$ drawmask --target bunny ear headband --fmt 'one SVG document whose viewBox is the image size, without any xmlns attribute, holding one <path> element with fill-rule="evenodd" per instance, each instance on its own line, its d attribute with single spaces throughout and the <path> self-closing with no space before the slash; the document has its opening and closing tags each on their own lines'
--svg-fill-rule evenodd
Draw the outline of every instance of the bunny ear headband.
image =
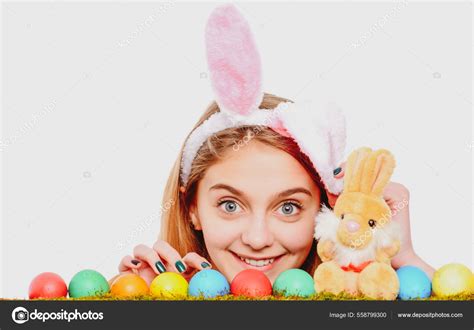
<svg viewBox="0 0 474 330">
<path fill-rule="evenodd" d="M 200 148 L 209 137 L 225 129 L 246 126 L 266 126 L 283 135 L 293 138 L 303 153 L 307 155 L 321 178 L 326 190 L 333 194 L 339 194 L 342 189 L 342 180 L 334 179 L 333 170 L 339 166 L 345 147 L 345 120 L 340 110 L 333 106 L 326 106 L 319 109 L 303 109 L 290 102 L 281 103 L 273 110 L 258 109 L 263 98 L 261 65 L 260 58 L 249 24 L 233 5 L 225 5 L 215 9 L 208 20 L 205 37 L 208 63 L 211 82 L 220 111 L 212 115 L 191 133 L 184 146 L 181 162 L 181 183 L 186 186 L 190 173 L 192 164 Z"/>
</svg>

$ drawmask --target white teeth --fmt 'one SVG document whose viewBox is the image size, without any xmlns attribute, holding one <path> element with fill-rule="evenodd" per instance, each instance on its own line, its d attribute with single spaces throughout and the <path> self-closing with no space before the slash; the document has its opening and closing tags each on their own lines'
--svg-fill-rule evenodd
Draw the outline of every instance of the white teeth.
<svg viewBox="0 0 474 330">
<path fill-rule="evenodd" d="M 250 265 L 257 267 L 262 267 L 267 265 L 273 263 L 274 259 L 275 258 L 261 260 L 257 260 L 240 257 L 241 260 Z"/>
</svg>

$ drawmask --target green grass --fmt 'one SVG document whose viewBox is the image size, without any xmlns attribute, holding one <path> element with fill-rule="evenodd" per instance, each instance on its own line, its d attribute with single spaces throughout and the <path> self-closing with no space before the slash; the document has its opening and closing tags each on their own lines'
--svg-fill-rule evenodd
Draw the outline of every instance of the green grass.
<svg viewBox="0 0 474 330">
<path fill-rule="evenodd" d="M 84 300 L 87 301 L 91 300 L 100 301 L 113 301 L 128 300 L 141 301 L 164 300 L 175 300 L 198 301 L 251 301 L 255 300 L 268 301 L 332 301 L 336 300 L 357 301 L 364 301 L 375 300 L 361 296 L 352 296 L 345 294 L 334 295 L 329 293 L 320 293 L 307 298 L 295 297 L 269 296 L 258 298 L 252 298 L 241 296 L 226 295 L 210 299 L 199 297 L 188 297 L 184 299 L 157 298 L 157 297 L 150 295 L 139 296 L 130 298 L 124 298 L 114 297 L 109 293 L 104 295 L 95 297 L 73 298 L 41 299 L 33 299 L 37 301 L 44 300 L 52 301 L 56 300 L 61 301 L 80 301 Z M 460 301 L 470 301 L 474 300 L 474 293 L 469 294 L 463 294 L 445 297 L 438 297 L 434 296 L 424 299 L 415 299 L 421 301 L 453 300 Z M 17 299 L 0 299 L 1 300 L 19 300 Z"/>
</svg>

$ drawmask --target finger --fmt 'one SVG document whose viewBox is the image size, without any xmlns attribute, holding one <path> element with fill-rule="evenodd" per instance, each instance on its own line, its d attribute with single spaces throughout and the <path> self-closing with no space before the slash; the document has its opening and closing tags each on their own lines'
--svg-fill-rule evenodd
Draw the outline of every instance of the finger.
<svg viewBox="0 0 474 330">
<path fill-rule="evenodd" d="M 333 174 L 335 179 L 341 179 L 344 177 L 345 169 L 345 162 L 343 162 L 338 168 L 334 169 Z M 332 209 L 334 207 L 338 197 L 338 195 L 333 194 L 326 190 L 326 194 L 328 198 L 328 202 Z"/>
<path fill-rule="evenodd" d="M 121 261 L 118 268 L 119 272 L 123 272 L 134 269 L 139 269 L 141 265 L 141 263 L 140 261 L 133 258 L 129 255 L 126 255 Z"/>
<path fill-rule="evenodd" d="M 147 267 L 140 270 L 138 275 L 144 279 L 147 283 L 149 286 L 153 280 L 157 276 L 154 270 L 150 267 Z"/>
<path fill-rule="evenodd" d="M 205 269 L 208 268 L 212 268 L 212 266 L 210 262 L 196 253 L 194 252 L 190 252 L 183 257 L 183 260 L 188 267 L 189 269 L 193 268 L 199 270 Z"/>
<path fill-rule="evenodd" d="M 343 162 L 338 168 L 334 169 L 333 173 L 335 178 L 338 179 L 340 179 L 344 177 L 345 169 L 345 162 Z"/>
<path fill-rule="evenodd" d="M 156 274 L 159 274 L 166 271 L 166 268 L 157 252 L 153 249 L 145 245 L 142 244 L 137 246 L 134 249 L 134 254 L 135 258 L 145 262 L 149 264 L 149 265 L 153 270 Z"/>
<path fill-rule="evenodd" d="M 383 191 L 383 196 L 385 200 L 401 201 L 408 202 L 410 198 L 410 193 L 407 187 L 402 184 L 395 182 L 391 181 L 387 183 L 387 184 Z"/>
<path fill-rule="evenodd" d="M 183 273 L 187 270 L 186 263 L 182 259 L 179 253 L 168 243 L 162 240 L 158 240 L 153 246 L 153 250 L 158 253 L 160 257 L 166 261 L 172 269 L 174 271 L 179 273 Z"/>
</svg>

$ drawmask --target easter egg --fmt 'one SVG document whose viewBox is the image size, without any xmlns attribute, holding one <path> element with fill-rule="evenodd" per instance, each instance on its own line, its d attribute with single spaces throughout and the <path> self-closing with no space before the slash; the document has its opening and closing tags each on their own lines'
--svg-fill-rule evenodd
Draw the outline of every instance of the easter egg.
<svg viewBox="0 0 474 330">
<path fill-rule="evenodd" d="M 424 271 L 417 267 L 413 266 L 405 266 L 400 268 L 396 272 L 399 280 L 400 286 L 399 293 L 399 297 L 401 300 L 405 300 L 421 298 L 426 298 L 430 297 L 431 293 L 431 282 L 429 278 Z"/>
<path fill-rule="evenodd" d="M 456 263 L 452 263 L 441 267 L 435 273 L 433 277 L 432 285 L 434 294 L 438 296 L 448 296 L 455 295 L 463 293 L 472 293 L 474 290 L 474 278 L 472 273 L 469 268 L 461 264 Z"/>
<path fill-rule="evenodd" d="M 139 296 L 148 294 L 149 290 L 148 285 L 144 279 L 139 276 L 135 274 L 125 274 L 120 276 L 114 280 L 111 286 L 111 293 L 113 296 L 125 298 Z"/>
<path fill-rule="evenodd" d="M 109 286 L 107 281 L 103 275 L 96 271 L 92 270 L 82 270 L 73 276 L 69 284 L 69 293 L 70 297 L 74 298 L 78 298 L 92 296 L 98 296 L 107 293 L 109 290 Z"/>
<path fill-rule="evenodd" d="M 266 275 L 262 272 L 257 270 L 251 269 L 247 269 L 242 271 L 236 275 L 231 283 L 230 289 L 232 294 L 238 296 L 256 297 L 260 297 L 267 296 L 272 294 L 272 286 L 270 281 Z"/>
<path fill-rule="evenodd" d="M 215 270 L 211 269 L 205 269 L 198 272 L 194 275 L 189 283 L 188 294 L 191 296 L 198 297 L 202 296 L 206 298 L 215 298 L 213 297 L 229 294 L 230 290 L 229 284 L 226 278 L 219 272 Z"/>
<path fill-rule="evenodd" d="M 177 273 L 171 272 L 165 272 L 155 277 L 150 286 L 150 291 L 152 295 L 162 298 L 166 298 L 183 299 L 187 297 L 188 289 L 188 283 L 184 277 Z"/>
<path fill-rule="evenodd" d="M 290 269 L 281 273 L 277 278 L 274 283 L 273 288 L 273 293 L 276 295 L 282 295 L 288 297 L 292 296 L 307 297 L 312 296 L 315 292 L 314 285 L 314 281 L 312 277 L 306 272 L 300 269 Z"/>
<path fill-rule="evenodd" d="M 54 298 L 67 297 L 67 286 L 65 282 L 58 274 L 50 272 L 45 272 L 36 276 L 32 281 L 29 287 L 29 299 L 44 298 Z"/>
</svg>

